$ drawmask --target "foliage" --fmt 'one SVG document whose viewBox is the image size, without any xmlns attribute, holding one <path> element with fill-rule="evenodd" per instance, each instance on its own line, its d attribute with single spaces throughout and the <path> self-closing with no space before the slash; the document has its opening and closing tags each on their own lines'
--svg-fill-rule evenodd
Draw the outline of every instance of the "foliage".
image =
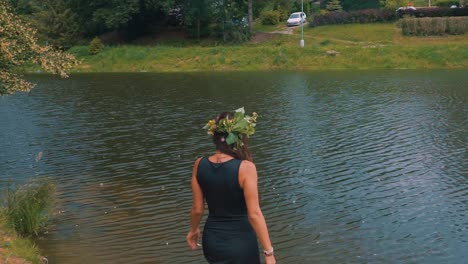
<svg viewBox="0 0 468 264">
<path fill-rule="evenodd" d="M 19 234 L 26 236 L 36 236 L 44 229 L 49 217 L 51 207 L 53 200 L 53 195 L 55 188 L 51 182 L 47 180 L 36 180 L 17 187 L 13 190 L 9 188 L 7 191 L 7 199 L 5 209 L 5 216 L 8 224 L 12 226 Z"/>
<path fill-rule="evenodd" d="M 302 2 L 303 1 L 295 0 L 292 5 L 292 10 L 291 8 L 290 13 L 301 11 L 302 7 Z M 308 15 L 309 14 L 311 14 L 312 10 L 312 3 L 311 5 L 310 1 L 304 1 L 303 4 L 303 12 Z"/>
<path fill-rule="evenodd" d="M 304 27 L 305 47 L 299 49 L 297 40 L 301 38 L 300 30 L 293 31 L 293 35 L 275 34 L 268 34 L 269 39 L 256 43 L 251 42 L 240 44 L 221 44 L 213 39 L 206 39 L 199 41 L 186 41 L 175 43 L 162 43 L 158 46 L 150 47 L 123 45 L 112 47 L 108 47 L 96 56 L 88 55 L 87 46 L 73 47 L 70 51 L 78 56 L 83 61 L 82 65 L 75 68 L 78 72 L 138 72 L 142 71 L 155 72 L 211 72 L 285 70 L 293 71 L 345 69 L 389 69 L 468 68 L 468 38 L 464 35 L 450 35 L 435 38 L 403 36 L 393 23 L 364 24 L 326 25 L 318 27 Z M 332 57 L 326 55 L 326 50 L 335 50 L 340 52 L 340 56 Z M 278 30 L 276 26 L 259 26 L 263 29 Z M 322 46 L 318 44 L 328 39 L 329 45 Z"/>
<path fill-rule="evenodd" d="M 211 11 L 208 7 L 210 6 L 207 0 L 194 0 L 192 1 L 186 1 L 184 8 L 185 12 L 184 13 L 184 21 L 186 29 L 190 37 L 195 37 L 199 39 L 201 36 L 205 36 L 209 35 L 209 25 L 212 19 L 212 15 L 213 15 Z"/>
<path fill-rule="evenodd" d="M 321 11 L 320 8 L 320 4 L 315 4 L 317 3 L 313 2 L 310 5 L 310 14 L 316 14 L 320 12 Z"/>
<path fill-rule="evenodd" d="M 280 14 L 278 11 L 274 10 L 271 11 L 264 11 L 261 13 L 260 18 L 262 22 L 263 25 L 277 25 L 279 22 L 280 18 Z"/>
<path fill-rule="evenodd" d="M 380 8 L 380 1 L 378 0 L 341 0 L 341 3 L 344 10 L 349 11 L 353 10 L 370 9 L 375 9 Z"/>
<path fill-rule="evenodd" d="M 460 5 L 460 1 L 458 0 L 435 0 L 432 5 L 442 7 L 451 7 L 453 5 L 458 6 Z"/>
<path fill-rule="evenodd" d="M 104 47 L 104 45 L 100 39 L 99 37 L 96 37 L 90 42 L 88 52 L 89 50 L 89 54 L 94 55 L 95 55 L 101 52 Z"/>
<path fill-rule="evenodd" d="M 226 36 L 226 41 L 232 43 L 241 43 L 245 42 L 249 40 L 251 35 L 250 34 L 247 27 L 242 26 L 238 25 L 235 25 L 228 29 Z"/>
<path fill-rule="evenodd" d="M 128 39 L 132 39 L 144 34 L 150 26 L 162 24 L 168 20 L 170 11 L 176 9 L 179 1 L 173 0 L 110 0 L 63 0 L 67 2 L 67 6 L 76 16 L 76 21 L 79 25 L 85 37 L 90 37 L 113 31 L 125 32 Z"/>
<path fill-rule="evenodd" d="M 53 50 L 52 46 L 42 46 L 37 44 L 36 31 L 18 17 L 12 14 L 10 9 L 6 2 L 0 1 L 0 95 L 11 94 L 17 91 L 29 91 L 34 85 L 23 80 L 17 75 L 12 72 L 14 67 L 24 65 L 31 62 L 39 66 L 50 73 L 57 74 L 63 77 L 67 77 L 67 71 L 77 64 L 75 57 L 69 54 L 59 51 Z"/>
<path fill-rule="evenodd" d="M 313 27 L 318 26 L 332 24 L 338 24 L 361 23 L 365 23 L 386 22 L 395 20 L 395 12 L 387 9 L 379 10 L 381 9 L 369 9 L 365 10 L 361 10 L 346 12 L 347 11 L 337 12 L 329 12 L 325 14 L 321 15 L 315 15 L 311 24 L 309 25 Z"/>
<path fill-rule="evenodd" d="M 4 242 L 6 243 L 0 244 L 2 248 L 0 252 L 0 261 L 10 258 L 13 264 L 15 262 L 10 256 L 19 257 L 33 263 L 42 263 L 41 260 L 40 252 L 38 248 L 31 239 L 27 238 L 20 238 L 12 228 L 8 226 L 4 210 L 4 208 L 0 208 L 0 243 Z"/>
<path fill-rule="evenodd" d="M 400 7 L 406 7 L 410 1 L 408 0 L 381 0 L 381 6 L 388 9 L 395 10 L 399 8 Z"/>
<path fill-rule="evenodd" d="M 28 20 L 38 31 L 38 37 L 41 41 L 46 42 L 50 45 L 60 48 L 69 48 L 79 39 L 82 34 L 82 30 L 77 22 L 77 16 L 67 5 L 67 0 L 49 0 L 45 1 L 39 0 L 24 1 L 17 2 L 17 6 L 24 19 Z"/>
<path fill-rule="evenodd" d="M 326 9 L 331 12 L 337 11 L 341 11 L 342 9 L 341 3 L 340 0 L 328 0 L 326 5 Z"/>
<path fill-rule="evenodd" d="M 258 114 L 254 111 L 251 116 L 245 114 L 244 106 L 234 111 L 234 116 L 231 120 L 228 116 L 220 120 L 216 119 L 209 120 L 207 124 L 202 128 L 207 130 L 208 135 L 213 135 L 216 133 L 222 133 L 227 134 L 226 143 L 230 145 L 236 143 L 237 148 L 243 146 L 243 136 L 249 137 L 255 133 L 256 119 L 257 121 Z"/>
<path fill-rule="evenodd" d="M 445 8 L 442 7 L 438 8 L 418 8 L 415 10 L 409 9 L 403 10 L 399 10 L 396 15 L 400 18 L 405 16 L 422 17 L 437 17 L 458 16 L 468 16 L 468 8 Z"/>
<path fill-rule="evenodd" d="M 468 33 L 468 17 L 434 17 L 416 18 L 406 17 L 401 20 L 399 24 L 401 28 L 403 35 L 427 36 L 436 35 L 444 35 L 446 34 L 459 35 Z"/>
</svg>

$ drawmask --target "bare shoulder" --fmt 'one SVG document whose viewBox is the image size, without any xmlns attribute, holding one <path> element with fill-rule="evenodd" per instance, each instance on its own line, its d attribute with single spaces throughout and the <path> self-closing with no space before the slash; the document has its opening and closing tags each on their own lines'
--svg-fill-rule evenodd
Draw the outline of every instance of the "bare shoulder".
<svg viewBox="0 0 468 264">
<path fill-rule="evenodd" d="M 243 160 L 240 165 L 240 167 L 239 169 L 241 173 L 249 173 L 256 172 L 256 167 L 254 163 L 250 161 L 246 160 Z"/>
<path fill-rule="evenodd" d="M 202 158 L 203 157 L 200 157 L 196 159 L 194 164 L 197 165 L 198 165 L 198 164 Z"/>
<path fill-rule="evenodd" d="M 196 170 L 197 169 L 200 162 L 202 158 L 203 157 L 200 157 L 196 159 L 194 163 L 193 169 Z"/>
</svg>

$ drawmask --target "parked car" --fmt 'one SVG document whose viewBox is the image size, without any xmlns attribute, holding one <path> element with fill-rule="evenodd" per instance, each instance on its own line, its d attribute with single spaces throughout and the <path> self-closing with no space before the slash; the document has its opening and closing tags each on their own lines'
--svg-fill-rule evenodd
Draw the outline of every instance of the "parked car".
<svg viewBox="0 0 468 264">
<path fill-rule="evenodd" d="M 301 25 L 301 24 L 306 22 L 306 14 L 303 12 L 295 12 L 290 15 L 287 21 L 287 26 L 294 26 Z"/>
<path fill-rule="evenodd" d="M 399 7 L 397 10 L 397 12 L 401 10 L 411 10 L 415 11 L 417 9 L 413 6 L 407 6 L 405 7 Z"/>
</svg>

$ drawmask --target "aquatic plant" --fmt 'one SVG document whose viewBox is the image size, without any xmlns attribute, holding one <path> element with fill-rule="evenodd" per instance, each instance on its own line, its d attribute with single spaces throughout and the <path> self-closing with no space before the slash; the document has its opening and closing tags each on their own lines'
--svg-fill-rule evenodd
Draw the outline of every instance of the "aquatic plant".
<svg viewBox="0 0 468 264">
<path fill-rule="evenodd" d="M 15 186 L 14 188 L 8 187 L 6 194 L 5 204 L 3 212 L 6 219 L 7 224 L 14 228 L 20 235 L 27 236 L 37 236 L 45 227 L 51 213 L 50 209 L 51 209 L 53 202 L 53 195 L 55 191 L 55 187 L 51 181 L 47 179 L 41 179 L 39 180 L 32 180 L 23 185 Z"/>
</svg>

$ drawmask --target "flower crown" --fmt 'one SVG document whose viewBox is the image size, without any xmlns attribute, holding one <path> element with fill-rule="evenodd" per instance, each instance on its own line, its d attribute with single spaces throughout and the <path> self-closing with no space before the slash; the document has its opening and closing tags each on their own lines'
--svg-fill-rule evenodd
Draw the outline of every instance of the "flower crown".
<svg viewBox="0 0 468 264">
<path fill-rule="evenodd" d="M 241 147 L 243 143 L 242 139 L 244 134 L 248 137 L 255 133 L 256 120 L 258 116 L 257 112 L 253 112 L 251 116 L 245 114 L 244 106 L 234 111 L 234 116 L 231 120 L 227 115 L 224 119 L 219 119 L 219 117 L 215 119 L 209 120 L 207 124 L 202 128 L 207 130 L 208 135 L 214 135 L 215 132 L 220 133 L 224 133 L 228 135 L 225 140 L 228 145 L 236 143 L 236 147 Z"/>
</svg>

